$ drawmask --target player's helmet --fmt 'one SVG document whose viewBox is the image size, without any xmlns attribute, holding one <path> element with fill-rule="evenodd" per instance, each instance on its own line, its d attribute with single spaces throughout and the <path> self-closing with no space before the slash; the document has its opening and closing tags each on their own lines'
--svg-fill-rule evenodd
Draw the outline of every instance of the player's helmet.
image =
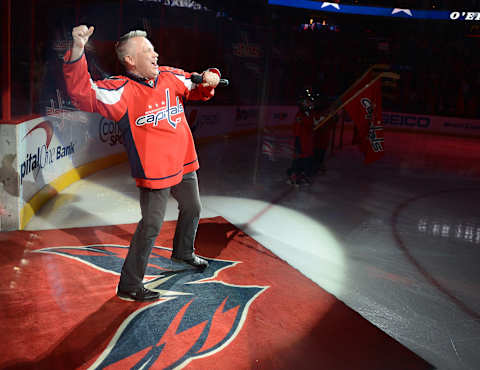
<svg viewBox="0 0 480 370">
<path fill-rule="evenodd" d="M 301 109 L 305 112 L 310 112 L 314 107 L 315 102 L 315 98 L 314 94 L 311 89 L 304 89 L 301 93 L 298 98 L 298 103 Z"/>
</svg>

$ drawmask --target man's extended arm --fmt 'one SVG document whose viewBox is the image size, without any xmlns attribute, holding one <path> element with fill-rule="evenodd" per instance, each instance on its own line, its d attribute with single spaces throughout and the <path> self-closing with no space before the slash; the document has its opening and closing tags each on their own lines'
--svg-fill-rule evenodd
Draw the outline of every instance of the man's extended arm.
<svg viewBox="0 0 480 370">
<path fill-rule="evenodd" d="M 93 82 L 90 76 L 84 52 L 85 45 L 93 32 L 93 27 L 88 28 L 83 25 L 72 29 L 73 44 L 72 49 L 67 52 L 64 58 L 63 72 L 68 93 L 72 99 L 72 103 L 80 110 L 91 112 L 97 112 L 107 118 L 117 121 L 126 113 L 126 107 L 124 101 L 121 99 L 126 81 L 120 79 L 99 81 Z"/>
</svg>

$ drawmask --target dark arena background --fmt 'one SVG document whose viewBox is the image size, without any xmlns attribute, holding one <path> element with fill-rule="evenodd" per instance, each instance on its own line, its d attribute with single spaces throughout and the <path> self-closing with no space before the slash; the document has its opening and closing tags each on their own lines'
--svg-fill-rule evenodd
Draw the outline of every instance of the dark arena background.
<svg viewBox="0 0 480 370">
<path fill-rule="evenodd" d="M 480 72 L 480 0 L 337 1 L 290 0 L 112 0 L 108 1 L 54 0 L 1 0 L 0 220 L 0 369 L 184 369 L 475 370 L 480 364 Z M 202 209 L 195 245 L 196 253 L 210 262 L 204 272 L 181 267 L 170 260 L 178 211 L 174 198 L 168 200 L 165 221 L 151 254 L 144 284 L 162 297 L 154 302 L 126 302 L 116 296 L 116 286 L 135 227 L 141 217 L 137 190 L 124 149 L 124 132 L 113 120 L 76 109 L 68 93 L 62 71 L 65 53 L 72 47 L 72 28 L 81 24 L 96 27 L 84 51 L 93 81 L 125 74 L 114 52 L 115 41 L 129 30 L 145 30 L 158 55 L 158 64 L 198 73 L 215 66 L 230 84 L 217 88 L 209 102 L 182 101 L 200 161 L 198 176 Z"/>
</svg>

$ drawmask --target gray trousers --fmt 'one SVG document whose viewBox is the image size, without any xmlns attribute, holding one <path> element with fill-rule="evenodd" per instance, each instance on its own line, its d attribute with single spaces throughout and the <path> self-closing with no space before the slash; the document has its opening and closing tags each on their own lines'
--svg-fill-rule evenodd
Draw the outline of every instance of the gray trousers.
<svg viewBox="0 0 480 370">
<path fill-rule="evenodd" d="M 168 199 L 170 194 L 177 200 L 179 212 L 173 243 L 172 257 L 183 259 L 193 258 L 194 250 L 194 243 L 200 217 L 201 207 L 196 171 L 184 175 L 180 183 L 170 188 L 158 189 L 139 188 L 140 192 L 140 205 L 142 218 L 139 222 L 131 241 L 128 253 L 122 268 L 119 285 L 120 289 L 128 291 L 141 288 L 151 251 L 163 223 Z"/>
</svg>

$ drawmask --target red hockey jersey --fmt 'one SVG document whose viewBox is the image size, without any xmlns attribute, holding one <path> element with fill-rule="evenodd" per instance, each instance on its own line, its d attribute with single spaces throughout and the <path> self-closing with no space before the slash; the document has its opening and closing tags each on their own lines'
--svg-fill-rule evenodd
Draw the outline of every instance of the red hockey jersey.
<svg viewBox="0 0 480 370">
<path fill-rule="evenodd" d="M 199 165 L 192 135 L 184 113 L 183 98 L 194 100 L 209 100 L 214 94 L 214 89 L 194 84 L 190 79 L 191 73 L 169 67 L 159 67 L 159 74 L 155 80 L 145 81 L 134 77 L 118 76 L 93 82 L 88 71 L 85 55 L 74 61 L 69 61 L 71 52 L 67 52 L 63 69 L 67 89 L 74 105 L 83 111 L 96 112 L 118 124 L 122 134 L 133 176 L 136 180 L 137 186 L 155 189 L 166 188 L 177 184 L 181 181 L 184 174 L 197 170 Z"/>
<path fill-rule="evenodd" d="M 313 156 L 313 118 L 312 114 L 308 115 L 302 111 L 298 111 L 296 115 L 293 127 L 295 140 L 297 141 L 300 147 L 300 152 L 295 155 L 300 158 L 305 158 Z"/>
</svg>

